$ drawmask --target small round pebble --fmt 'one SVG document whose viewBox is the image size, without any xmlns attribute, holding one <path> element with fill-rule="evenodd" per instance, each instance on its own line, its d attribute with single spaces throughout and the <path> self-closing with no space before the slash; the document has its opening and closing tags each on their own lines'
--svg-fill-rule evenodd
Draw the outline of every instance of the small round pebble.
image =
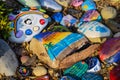
<svg viewBox="0 0 120 80">
<path fill-rule="evenodd" d="M 112 7 L 106 7 L 101 10 L 101 14 L 104 20 L 105 19 L 112 19 L 116 17 L 117 13 L 116 9 Z"/>
<path fill-rule="evenodd" d="M 47 71 L 45 67 L 41 66 L 38 66 L 33 69 L 33 74 L 36 76 L 42 76 L 48 73 L 47 72 Z"/>
<path fill-rule="evenodd" d="M 30 57 L 28 56 L 23 56 L 19 59 L 21 59 L 22 64 L 26 63 Z"/>
<path fill-rule="evenodd" d="M 116 33 L 115 33 L 114 37 L 120 37 L 120 32 Z"/>
</svg>

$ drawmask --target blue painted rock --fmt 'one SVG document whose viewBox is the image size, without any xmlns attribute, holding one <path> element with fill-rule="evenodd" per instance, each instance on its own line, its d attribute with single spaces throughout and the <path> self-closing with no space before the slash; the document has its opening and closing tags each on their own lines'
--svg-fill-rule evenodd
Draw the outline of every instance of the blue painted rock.
<svg viewBox="0 0 120 80">
<path fill-rule="evenodd" d="M 101 39 L 102 38 L 106 38 L 111 36 L 111 30 L 104 25 L 96 21 L 93 21 L 85 23 L 78 27 L 78 32 L 82 33 L 92 42 L 102 42 Z"/>
<path fill-rule="evenodd" d="M 94 1 L 92 0 L 85 0 L 82 5 L 82 10 L 86 11 L 91 10 L 95 10 L 96 9 L 96 5 Z"/>
<path fill-rule="evenodd" d="M 77 80 L 69 76 L 64 76 L 59 80 Z"/>
<path fill-rule="evenodd" d="M 49 11 L 56 12 L 60 12 L 62 10 L 62 6 L 57 3 L 53 0 L 38 0 L 43 8 L 44 8 Z"/>
<path fill-rule="evenodd" d="M 113 38 L 108 40 L 104 43 L 102 44 L 99 54 L 100 59 L 103 61 L 107 61 L 108 63 L 112 63 L 120 61 L 120 37 L 116 38 Z"/>
<path fill-rule="evenodd" d="M 28 8 L 21 8 L 23 9 L 14 12 L 9 15 L 10 18 L 8 19 L 11 19 L 12 24 L 11 26 L 16 29 L 10 33 L 11 37 L 10 35 L 9 40 L 12 42 L 19 43 L 26 42 L 30 41 L 33 37 L 34 36 L 41 32 L 46 26 L 47 25 L 49 20 L 48 21 L 49 16 L 45 14 L 42 14 L 44 13 L 37 11 L 39 10 L 31 10 Z"/>
<path fill-rule="evenodd" d="M 101 75 L 93 73 L 86 73 L 82 76 L 81 80 L 103 80 L 103 77 Z"/>
<path fill-rule="evenodd" d="M 37 0 L 16 0 L 18 1 L 25 6 L 32 7 L 40 7 L 42 5 L 39 4 Z"/>
<path fill-rule="evenodd" d="M 90 57 L 92 58 L 88 58 L 86 61 L 87 65 L 88 63 L 88 68 L 87 72 L 97 72 L 101 70 L 101 67 L 100 62 L 97 57 Z"/>
<path fill-rule="evenodd" d="M 119 75 L 120 71 L 120 65 L 117 66 L 110 71 L 110 80 L 120 80 L 120 73 Z"/>
<path fill-rule="evenodd" d="M 95 10 L 91 10 L 87 11 L 80 19 L 80 22 L 86 22 L 96 20 L 96 21 L 100 21 L 101 19 L 101 17 L 99 13 Z"/>
<path fill-rule="evenodd" d="M 65 70 L 63 74 L 65 75 L 69 75 L 78 80 L 79 79 L 81 78 L 83 74 L 87 71 L 88 67 L 88 65 L 84 62 L 80 62 L 82 61 L 78 62 L 73 65 Z"/>
</svg>

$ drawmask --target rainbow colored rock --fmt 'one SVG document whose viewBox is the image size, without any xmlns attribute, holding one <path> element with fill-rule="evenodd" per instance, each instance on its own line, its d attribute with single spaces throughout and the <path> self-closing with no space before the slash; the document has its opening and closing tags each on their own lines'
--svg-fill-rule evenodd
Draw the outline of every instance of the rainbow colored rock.
<svg viewBox="0 0 120 80">
<path fill-rule="evenodd" d="M 77 80 L 79 80 L 82 76 L 87 70 L 88 69 L 88 65 L 84 62 L 80 62 L 82 61 L 75 63 L 74 65 L 68 68 L 64 71 L 64 75 L 69 75 L 76 79 Z"/>
<path fill-rule="evenodd" d="M 82 5 L 82 10 L 86 11 L 91 10 L 95 10 L 96 9 L 96 5 L 94 1 L 92 0 L 85 0 Z"/>
<path fill-rule="evenodd" d="M 86 73 L 82 76 L 81 80 L 103 80 L 103 77 L 101 75 L 93 73 Z"/>
<path fill-rule="evenodd" d="M 120 80 L 120 73 L 119 75 L 120 71 L 120 65 L 117 66 L 110 71 L 110 80 Z"/>
<path fill-rule="evenodd" d="M 90 10 L 88 11 L 80 18 L 80 22 L 86 22 L 96 20 L 96 21 L 100 21 L 101 19 L 101 17 L 99 13 L 97 12 L 99 11 L 94 10 Z"/>
<path fill-rule="evenodd" d="M 102 44 L 99 54 L 100 59 L 103 61 L 105 60 L 106 61 L 109 63 L 112 63 L 120 61 L 120 37 L 116 37 L 118 38 L 112 38 L 106 41 L 106 42 Z"/>
</svg>

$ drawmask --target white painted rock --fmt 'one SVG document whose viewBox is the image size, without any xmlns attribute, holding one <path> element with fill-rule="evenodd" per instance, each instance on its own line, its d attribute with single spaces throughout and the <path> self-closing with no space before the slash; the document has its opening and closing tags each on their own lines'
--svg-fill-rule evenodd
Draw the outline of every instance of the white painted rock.
<svg viewBox="0 0 120 80">
<path fill-rule="evenodd" d="M 15 74 L 16 70 L 16 69 L 18 66 L 18 61 L 15 54 L 4 40 L 0 39 L 0 74 L 5 74 L 7 76 L 13 76 Z"/>
<path fill-rule="evenodd" d="M 120 32 L 119 32 L 115 34 L 114 37 L 120 37 Z"/>
<path fill-rule="evenodd" d="M 47 72 L 47 71 L 45 67 L 41 66 L 38 66 L 33 69 L 33 74 L 36 76 L 42 76 L 48 73 Z"/>
<path fill-rule="evenodd" d="M 86 37 L 91 38 L 96 38 L 109 37 L 111 34 L 111 32 L 109 28 L 108 28 L 104 25 L 96 21 L 93 21 L 85 23 L 78 28 L 78 32 L 79 32 L 83 33 Z"/>
<path fill-rule="evenodd" d="M 104 19 L 112 19 L 116 17 L 117 13 L 116 9 L 112 7 L 106 7 L 101 10 L 101 14 Z"/>
</svg>

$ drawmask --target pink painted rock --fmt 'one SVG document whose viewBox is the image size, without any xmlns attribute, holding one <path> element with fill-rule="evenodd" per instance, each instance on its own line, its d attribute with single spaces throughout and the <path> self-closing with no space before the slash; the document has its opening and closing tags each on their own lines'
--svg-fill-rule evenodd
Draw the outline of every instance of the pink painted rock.
<svg viewBox="0 0 120 80">
<path fill-rule="evenodd" d="M 71 5 L 75 7 L 76 7 L 80 6 L 83 2 L 83 0 L 72 0 Z"/>
</svg>

